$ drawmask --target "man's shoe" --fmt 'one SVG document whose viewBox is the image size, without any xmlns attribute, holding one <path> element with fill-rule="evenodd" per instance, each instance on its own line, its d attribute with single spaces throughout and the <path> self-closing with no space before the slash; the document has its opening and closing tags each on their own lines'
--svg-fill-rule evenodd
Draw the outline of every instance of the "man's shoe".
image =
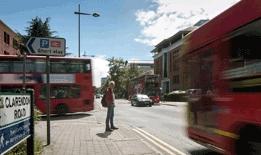
<svg viewBox="0 0 261 155">
<path fill-rule="evenodd" d="M 109 132 L 113 131 L 109 128 L 108 128 L 104 131 Z"/>
<path fill-rule="evenodd" d="M 120 128 L 115 127 L 111 127 L 111 129 L 116 130 Z"/>
</svg>

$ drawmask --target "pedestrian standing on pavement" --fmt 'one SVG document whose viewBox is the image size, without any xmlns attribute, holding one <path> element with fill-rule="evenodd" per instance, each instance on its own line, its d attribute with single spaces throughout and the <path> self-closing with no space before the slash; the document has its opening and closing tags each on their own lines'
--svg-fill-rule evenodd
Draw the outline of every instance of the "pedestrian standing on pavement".
<svg viewBox="0 0 261 155">
<path fill-rule="evenodd" d="M 119 129 L 118 128 L 114 126 L 113 117 L 114 119 L 114 113 L 115 103 L 115 99 L 114 90 L 113 90 L 115 86 L 115 82 L 110 80 L 109 85 L 106 91 L 106 95 L 105 99 L 107 104 L 107 112 L 106 123 L 106 127 L 105 131 L 111 131 L 115 129 Z M 109 125 L 110 123 L 110 127 Z"/>
</svg>

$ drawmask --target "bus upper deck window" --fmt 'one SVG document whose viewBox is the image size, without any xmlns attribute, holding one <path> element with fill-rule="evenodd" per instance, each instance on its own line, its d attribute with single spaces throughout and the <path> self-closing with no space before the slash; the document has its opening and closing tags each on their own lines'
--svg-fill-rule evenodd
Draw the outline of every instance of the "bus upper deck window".
<svg viewBox="0 0 261 155">
<path fill-rule="evenodd" d="M 88 64 L 86 64 L 86 71 L 90 71 L 91 70 L 91 66 L 88 62 Z"/>
</svg>

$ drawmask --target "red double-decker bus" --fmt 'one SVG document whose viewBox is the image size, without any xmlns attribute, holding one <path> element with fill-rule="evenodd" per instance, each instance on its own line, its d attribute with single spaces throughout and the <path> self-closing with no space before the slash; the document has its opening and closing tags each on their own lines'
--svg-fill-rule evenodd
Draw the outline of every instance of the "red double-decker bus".
<svg viewBox="0 0 261 155">
<path fill-rule="evenodd" d="M 84 112 L 89 111 L 94 109 L 94 94 L 92 86 L 92 73 L 91 60 L 84 58 L 51 57 L 50 60 L 50 89 L 51 113 L 63 114 L 67 113 L 80 112 Z M 26 60 L 26 77 L 25 79 L 27 88 L 31 88 L 35 90 L 35 100 L 37 108 L 43 113 L 46 113 L 46 68 L 45 57 L 35 56 L 28 56 Z M 0 58 L 0 91 L 17 91 L 22 89 L 23 83 L 23 59 L 16 56 L 6 56 L 2 55 Z"/>
<path fill-rule="evenodd" d="M 131 79 L 129 84 L 128 87 L 128 92 L 129 100 L 131 96 L 135 94 L 144 94 L 148 95 L 151 99 L 153 103 L 159 103 L 160 101 L 160 79 L 159 75 L 141 75 L 141 76 Z"/>
<path fill-rule="evenodd" d="M 241 1 L 193 32 L 186 38 L 183 51 L 183 61 L 184 83 L 188 89 L 193 89 L 197 93 L 190 93 L 188 105 L 188 136 L 192 139 L 214 150 L 227 154 L 247 155 L 252 154 L 261 155 L 261 0 L 241 0 Z"/>
</svg>

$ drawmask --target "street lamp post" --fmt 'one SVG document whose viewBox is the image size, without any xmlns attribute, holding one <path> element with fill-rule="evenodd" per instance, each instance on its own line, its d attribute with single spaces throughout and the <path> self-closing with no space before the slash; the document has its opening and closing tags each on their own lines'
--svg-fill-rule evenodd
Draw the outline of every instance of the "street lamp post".
<svg viewBox="0 0 261 155">
<path fill-rule="evenodd" d="M 97 13 L 95 13 L 89 14 L 91 13 L 86 13 L 80 12 L 80 3 L 78 6 L 78 12 L 75 12 L 73 13 L 78 15 L 78 57 L 80 57 L 80 16 L 83 15 L 92 15 L 93 17 L 97 17 L 101 16 Z"/>
</svg>

